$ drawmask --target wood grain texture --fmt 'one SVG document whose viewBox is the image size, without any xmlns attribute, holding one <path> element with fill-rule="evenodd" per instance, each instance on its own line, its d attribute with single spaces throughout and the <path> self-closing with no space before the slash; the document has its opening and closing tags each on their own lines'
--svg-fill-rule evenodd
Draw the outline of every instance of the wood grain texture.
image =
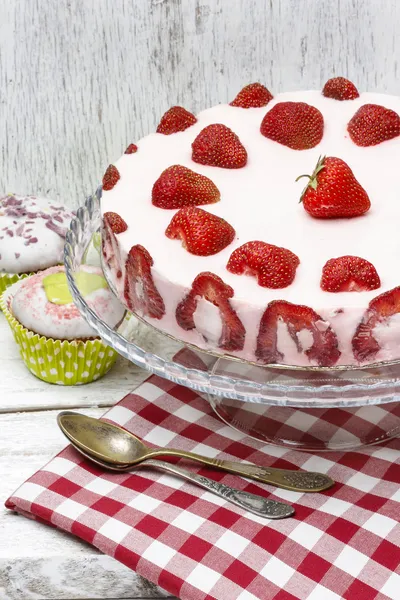
<svg viewBox="0 0 400 600">
<path fill-rule="evenodd" d="M 0 190 L 47 194 L 75 206 L 96 188 L 107 165 L 120 156 L 127 144 L 154 130 L 159 117 L 170 105 L 179 103 L 194 111 L 231 99 L 244 84 L 254 80 L 261 80 L 274 91 L 319 87 L 333 74 L 347 75 L 362 89 L 400 93 L 398 74 L 400 3 L 395 0 L 234 0 L 68 0 L 23 0 L 0 0 L 0 137 L 2 145 L 0 159 Z"/>
<path fill-rule="evenodd" d="M 149 376 L 149 373 L 119 356 L 116 364 L 104 378 L 83 386 L 57 386 L 46 383 L 33 376 L 28 370 L 21 359 L 18 347 L 15 343 L 10 329 L 4 316 L 0 311 L 0 355 L 2 359 L 0 363 L 0 414 L 21 411 L 34 411 L 53 408 L 66 409 L 95 406 L 109 406 L 120 400 Z"/>
<path fill-rule="evenodd" d="M 26 479 L 45 464 L 66 445 L 66 441 L 56 425 L 57 411 L 47 411 L 0 415 L 0 600 L 53 600 L 101 598 L 105 599 L 156 598 L 166 598 L 165 593 L 114 559 L 103 555 L 89 545 L 66 533 L 42 525 L 4 509 L 4 502 Z M 104 409 L 83 409 L 84 413 L 98 418 L 104 413 Z"/>
</svg>

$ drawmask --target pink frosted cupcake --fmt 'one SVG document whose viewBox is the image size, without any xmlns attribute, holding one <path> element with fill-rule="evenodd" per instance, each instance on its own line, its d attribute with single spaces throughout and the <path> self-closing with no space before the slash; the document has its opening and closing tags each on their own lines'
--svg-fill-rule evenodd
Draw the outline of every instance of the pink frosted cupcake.
<svg viewBox="0 0 400 600">
<path fill-rule="evenodd" d="M 68 288 L 64 267 L 57 266 L 47 269 L 18 282 L 4 292 L 1 302 L 1 306 L 17 341 L 25 364 L 34 375 L 45 381 L 62 385 L 78 385 L 98 379 L 106 373 L 115 362 L 117 355 L 114 350 L 104 344 L 82 316 L 73 301 Z M 109 289 L 100 268 L 84 265 L 76 276 L 76 280 L 81 293 L 88 304 L 100 318 L 112 327 L 117 326 L 123 319 L 125 310 Z"/>
</svg>

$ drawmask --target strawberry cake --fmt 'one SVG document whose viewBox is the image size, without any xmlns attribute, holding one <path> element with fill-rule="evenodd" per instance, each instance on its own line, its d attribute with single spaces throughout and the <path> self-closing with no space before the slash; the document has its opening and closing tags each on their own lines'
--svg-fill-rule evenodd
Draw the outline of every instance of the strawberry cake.
<svg viewBox="0 0 400 600">
<path fill-rule="evenodd" d="M 245 86 L 229 104 L 218 105 L 195 115 L 182 107 L 171 107 L 162 118 L 155 132 L 128 146 L 123 156 L 104 174 L 101 204 L 103 265 L 109 282 L 127 308 L 155 327 L 179 340 L 216 354 L 228 355 L 260 364 L 327 367 L 364 365 L 400 359 L 400 272 L 396 262 L 400 258 L 398 165 L 400 160 L 400 97 L 358 91 L 352 82 L 340 77 L 329 80 L 321 90 L 273 94 L 259 82 Z"/>
</svg>

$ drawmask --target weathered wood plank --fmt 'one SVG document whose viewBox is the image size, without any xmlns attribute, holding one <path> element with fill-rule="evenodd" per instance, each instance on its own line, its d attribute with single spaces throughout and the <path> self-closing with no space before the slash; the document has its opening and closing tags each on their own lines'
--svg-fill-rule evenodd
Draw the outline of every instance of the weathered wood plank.
<svg viewBox="0 0 400 600">
<path fill-rule="evenodd" d="M 0 415 L 0 600 L 52 600 L 102 598 L 106 599 L 155 598 L 166 597 L 163 592 L 112 558 L 102 555 L 92 547 L 65 533 L 37 523 L 7 510 L 3 506 L 6 499 L 19 485 L 66 445 L 66 441 L 55 423 L 57 411 Z M 87 409 L 81 412 L 95 416 L 102 416 L 104 409 Z"/>
<path fill-rule="evenodd" d="M 0 413 L 58 408 L 68 408 L 90 406 L 108 406 L 117 402 L 149 376 L 149 373 L 122 358 L 118 359 L 117 363 L 105 377 L 97 381 L 84 386 L 66 387 L 51 385 L 36 378 L 29 372 L 20 358 L 19 351 L 4 317 L 0 311 L 0 381 Z"/>
<path fill-rule="evenodd" d="M 0 0 L 0 136 L 2 147 L 0 158 L 0 190 L 45 193 L 75 205 L 96 187 L 106 166 L 120 155 L 128 143 L 153 130 L 162 112 L 172 104 L 180 103 L 195 111 L 230 99 L 247 82 L 261 79 L 274 91 L 321 86 L 331 74 L 342 74 L 350 77 L 363 89 L 400 93 L 398 72 L 400 3 L 393 0 L 378 3 L 374 0 L 232 0 L 73 0 L 64 3 L 51 0 L 31 0 L 23 2 Z"/>
</svg>

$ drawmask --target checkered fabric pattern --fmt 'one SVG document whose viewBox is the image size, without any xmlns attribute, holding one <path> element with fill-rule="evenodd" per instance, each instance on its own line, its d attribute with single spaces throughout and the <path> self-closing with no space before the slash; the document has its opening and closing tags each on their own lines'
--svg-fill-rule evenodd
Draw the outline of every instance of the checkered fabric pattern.
<svg viewBox="0 0 400 600">
<path fill-rule="evenodd" d="M 215 417 L 208 403 L 195 392 L 153 375 L 108 412 L 105 418 L 137 434 L 150 444 L 167 445 L 223 458 L 244 460 L 267 466 L 313 470 L 328 473 L 338 484 L 322 494 L 303 494 L 272 488 L 228 474 L 190 464 L 190 468 L 232 486 L 294 504 L 296 517 L 278 521 L 266 520 L 248 513 L 222 499 L 173 476 L 143 468 L 135 472 L 122 474 L 102 471 L 68 447 L 20 487 L 6 503 L 7 507 L 78 536 L 183 600 L 400 600 L 400 440 L 347 453 L 331 452 L 318 456 L 265 445 L 232 429 Z"/>
<path fill-rule="evenodd" d="M 236 425 L 239 429 L 255 435 L 262 432 L 265 440 L 266 432 L 270 434 L 272 442 L 282 440 L 289 439 L 308 449 L 315 449 L 327 444 L 329 448 L 333 450 L 339 447 L 351 447 L 364 443 L 366 438 L 377 443 L 387 437 L 387 432 L 399 430 L 400 418 L 400 402 L 384 404 L 380 406 L 364 406 L 340 408 L 309 408 L 305 409 L 277 406 L 268 406 L 260 404 L 224 399 L 223 403 L 218 406 L 218 414 L 226 421 Z"/>
</svg>

